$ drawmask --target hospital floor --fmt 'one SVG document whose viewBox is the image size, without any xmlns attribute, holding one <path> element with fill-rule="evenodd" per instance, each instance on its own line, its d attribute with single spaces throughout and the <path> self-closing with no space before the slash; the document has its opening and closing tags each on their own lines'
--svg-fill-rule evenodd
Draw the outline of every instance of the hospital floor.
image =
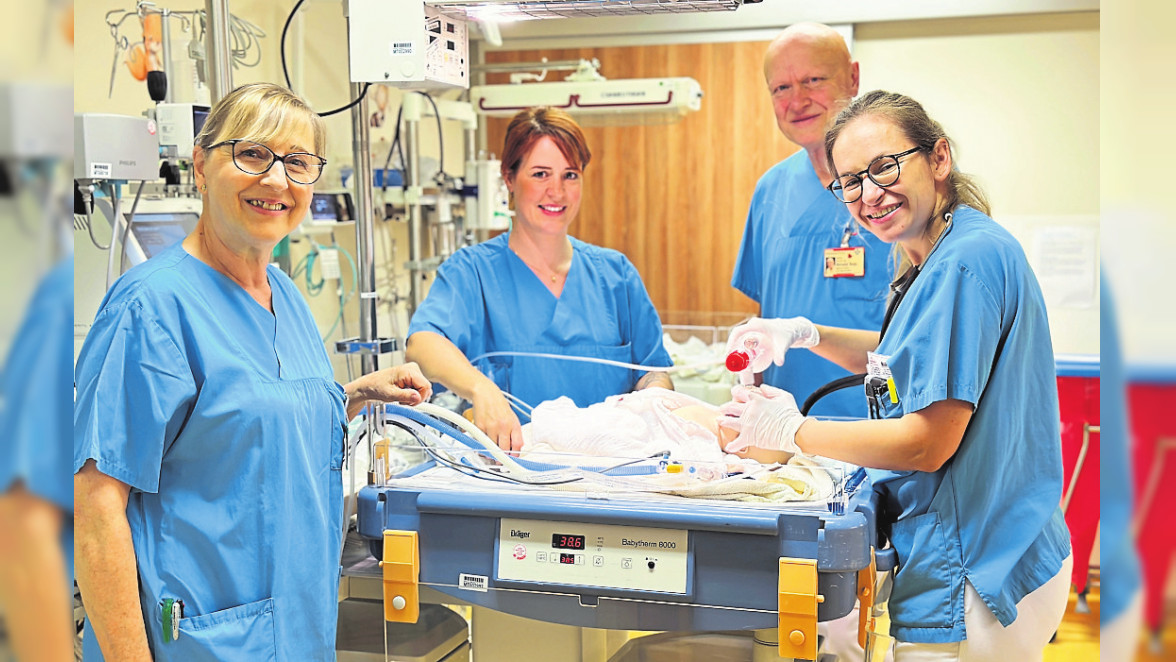
<svg viewBox="0 0 1176 662">
<path fill-rule="evenodd" d="M 1086 598 L 1090 613 L 1078 613 L 1077 608 L 1078 602 L 1076 593 L 1071 592 L 1066 614 L 1054 640 L 1046 649 L 1042 662 L 1099 662 L 1099 595 L 1097 585 L 1093 585 Z"/>
<path fill-rule="evenodd" d="M 1100 662 L 1099 629 L 1100 595 L 1096 580 L 1087 597 L 1088 612 L 1080 613 L 1076 594 L 1071 594 L 1066 614 L 1054 640 L 1046 649 L 1042 662 Z M 1150 640 L 1141 634 L 1137 656 L 1134 662 L 1176 662 L 1176 598 L 1168 603 L 1166 622 L 1171 624 L 1164 633 L 1160 650 L 1152 650 Z M 603 662 L 608 656 L 602 655 L 598 657 L 583 656 L 584 661 Z M 873 662 L 883 660 L 883 655 L 879 652 Z M 639 636 L 643 633 L 628 633 L 629 637 Z M 1108 660 L 1105 662 L 1128 662 L 1117 660 Z"/>
<path fill-rule="evenodd" d="M 1098 584 L 1095 580 L 1087 597 L 1089 613 L 1077 613 L 1077 594 L 1071 594 L 1067 611 L 1054 642 L 1047 647 L 1043 662 L 1099 662 L 1099 628 L 1100 598 Z M 1172 624 L 1162 633 L 1160 650 L 1154 650 L 1148 636 L 1141 634 L 1135 662 L 1176 662 L 1176 599 L 1167 604 L 1166 622 Z"/>
<path fill-rule="evenodd" d="M 1054 641 L 1047 647 L 1042 662 L 1100 662 L 1099 633 L 1099 608 L 1100 604 L 1097 582 L 1093 582 L 1087 597 L 1088 613 L 1079 613 L 1077 593 L 1071 592 L 1066 613 Z M 1147 644 L 1141 639 L 1140 654 L 1135 662 L 1155 662 L 1176 660 L 1176 629 L 1171 627 L 1165 651 L 1172 656 L 1159 656 L 1146 654 Z M 874 662 L 880 662 L 884 657 L 880 652 L 875 655 Z"/>
</svg>

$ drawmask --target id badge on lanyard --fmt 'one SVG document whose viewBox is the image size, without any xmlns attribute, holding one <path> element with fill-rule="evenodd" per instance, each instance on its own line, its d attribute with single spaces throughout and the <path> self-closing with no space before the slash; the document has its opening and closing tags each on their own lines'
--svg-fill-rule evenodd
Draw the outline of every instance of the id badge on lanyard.
<svg viewBox="0 0 1176 662">
<path fill-rule="evenodd" d="M 865 268 L 865 250 L 863 246 L 853 247 L 848 246 L 849 239 L 857 233 L 850 220 L 846 225 L 843 231 L 839 247 L 824 249 L 824 278 L 863 277 Z"/>
</svg>

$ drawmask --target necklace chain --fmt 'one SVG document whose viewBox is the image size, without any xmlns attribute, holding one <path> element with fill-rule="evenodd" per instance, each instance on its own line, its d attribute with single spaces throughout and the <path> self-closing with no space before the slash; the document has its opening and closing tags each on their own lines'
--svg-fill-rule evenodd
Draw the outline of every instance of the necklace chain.
<svg viewBox="0 0 1176 662">
<path fill-rule="evenodd" d="M 519 259 L 533 271 L 542 271 L 536 267 L 536 266 L 526 259 L 512 247 L 511 249 Z M 543 269 L 551 272 L 548 278 L 552 283 L 558 282 L 561 275 L 558 271 L 547 269 Z"/>
</svg>

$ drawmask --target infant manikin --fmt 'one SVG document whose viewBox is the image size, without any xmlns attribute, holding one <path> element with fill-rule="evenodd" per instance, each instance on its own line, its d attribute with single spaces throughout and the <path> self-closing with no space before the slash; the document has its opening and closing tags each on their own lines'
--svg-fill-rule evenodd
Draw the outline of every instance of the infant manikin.
<svg viewBox="0 0 1176 662">
<path fill-rule="evenodd" d="M 717 407 L 690 396 L 660 388 L 650 388 L 607 398 L 604 402 L 581 408 L 565 397 L 542 403 L 532 411 L 532 422 L 523 427 L 524 437 L 523 452 L 564 452 L 613 457 L 645 457 L 668 451 L 672 460 L 702 462 L 722 462 L 731 460 L 722 449 L 737 436 L 737 431 L 718 425 L 722 415 Z M 734 454 L 741 458 L 748 458 L 764 463 L 786 463 L 791 453 L 754 448 Z"/>
</svg>

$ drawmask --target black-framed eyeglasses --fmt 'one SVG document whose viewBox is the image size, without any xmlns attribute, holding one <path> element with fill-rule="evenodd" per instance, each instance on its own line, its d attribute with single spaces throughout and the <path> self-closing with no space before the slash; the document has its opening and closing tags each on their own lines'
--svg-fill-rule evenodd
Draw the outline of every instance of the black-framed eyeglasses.
<svg viewBox="0 0 1176 662">
<path fill-rule="evenodd" d="M 828 190 L 842 202 L 848 204 L 856 201 L 863 195 L 863 176 L 867 177 L 876 185 L 882 188 L 886 188 L 893 185 L 898 181 L 900 173 L 900 159 L 923 150 L 918 146 L 905 151 L 895 154 L 879 156 L 872 161 L 867 168 L 859 172 L 843 175 L 833 180 L 828 186 Z"/>
<path fill-rule="evenodd" d="M 282 161 L 286 177 L 296 183 L 307 185 L 315 183 L 321 176 L 326 160 L 319 156 L 306 152 L 293 152 L 279 156 L 265 145 L 244 139 L 232 139 L 209 146 L 209 150 L 224 146 L 231 146 L 233 163 L 243 172 L 253 175 L 262 175 L 269 171 L 276 161 Z"/>
</svg>

